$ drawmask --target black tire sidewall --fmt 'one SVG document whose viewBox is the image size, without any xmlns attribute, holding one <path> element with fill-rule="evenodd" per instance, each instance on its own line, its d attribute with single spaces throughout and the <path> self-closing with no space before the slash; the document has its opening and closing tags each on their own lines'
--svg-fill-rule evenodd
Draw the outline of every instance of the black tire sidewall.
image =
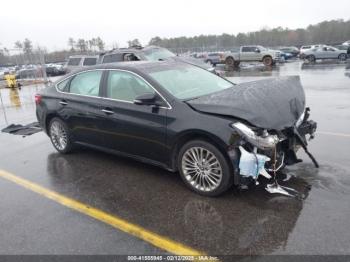
<svg viewBox="0 0 350 262">
<path fill-rule="evenodd" d="M 265 66 L 272 66 L 273 65 L 273 61 L 271 57 L 268 56 L 263 58 L 263 62 Z M 270 63 L 266 63 L 266 60 L 270 61 L 268 62 Z"/>
<path fill-rule="evenodd" d="M 347 60 L 347 55 L 343 54 L 340 54 L 338 57 L 339 60 L 343 61 Z"/>
<path fill-rule="evenodd" d="M 226 60 L 226 65 L 230 66 L 234 66 L 234 62 L 235 62 L 233 58 L 232 57 L 228 57 Z M 231 61 L 230 63 L 228 62 Z"/>
<path fill-rule="evenodd" d="M 307 57 L 307 60 L 312 63 L 315 62 L 316 58 L 314 55 L 311 55 Z"/>
<path fill-rule="evenodd" d="M 233 182 L 233 174 L 227 160 L 220 150 L 215 146 L 207 141 L 201 140 L 195 140 L 187 143 L 183 145 L 179 152 L 177 160 L 178 169 L 181 177 L 184 182 L 188 188 L 197 193 L 204 196 L 209 196 L 211 197 L 218 196 L 223 193 L 229 189 Z M 182 168 L 182 158 L 185 152 L 192 147 L 202 147 L 208 150 L 214 154 L 220 163 L 222 170 L 222 179 L 219 186 L 215 190 L 208 192 L 201 191 L 191 186 L 185 177 Z"/>
<path fill-rule="evenodd" d="M 54 117 L 50 122 L 48 128 L 48 132 L 51 142 L 55 148 L 59 153 L 65 154 L 71 152 L 73 148 L 73 144 L 71 136 L 69 129 L 65 123 L 59 118 L 58 117 Z M 61 124 L 65 131 L 67 135 L 67 144 L 64 150 L 60 150 L 60 149 L 56 147 L 52 140 L 51 131 L 51 127 L 54 122 L 58 122 Z"/>
</svg>

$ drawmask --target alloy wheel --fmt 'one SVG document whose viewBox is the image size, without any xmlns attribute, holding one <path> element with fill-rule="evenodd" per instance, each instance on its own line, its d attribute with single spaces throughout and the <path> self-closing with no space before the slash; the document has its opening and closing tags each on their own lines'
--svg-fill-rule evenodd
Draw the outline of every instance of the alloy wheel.
<svg viewBox="0 0 350 262">
<path fill-rule="evenodd" d="M 50 136 L 55 147 L 60 150 L 64 150 L 66 148 L 67 144 L 68 141 L 66 140 L 68 139 L 67 134 L 65 129 L 60 122 L 56 121 L 55 121 L 51 124 L 50 131 Z"/>
<path fill-rule="evenodd" d="M 222 178 L 223 174 L 221 165 L 218 159 L 213 153 L 206 149 L 202 147 L 191 147 L 183 154 L 182 161 L 182 170 L 186 180 L 188 181 L 190 185 L 198 190 L 203 191 L 209 192 L 214 190 L 220 185 Z"/>
</svg>

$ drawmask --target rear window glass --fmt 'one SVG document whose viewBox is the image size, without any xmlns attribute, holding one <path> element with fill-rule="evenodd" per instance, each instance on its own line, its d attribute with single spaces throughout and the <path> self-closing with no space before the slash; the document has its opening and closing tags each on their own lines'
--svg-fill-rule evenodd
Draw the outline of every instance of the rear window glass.
<svg viewBox="0 0 350 262">
<path fill-rule="evenodd" d="M 90 96 L 98 96 L 99 94 L 99 87 L 102 74 L 102 73 L 101 69 L 97 71 L 90 71 L 82 73 L 79 74 L 74 77 L 70 83 L 70 93 L 71 93 Z"/>
<path fill-rule="evenodd" d="M 84 66 L 95 65 L 96 65 L 97 61 L 97 58 L 85 58 L 83 64 Z"/>
<path fill-rule="evenodd" d="M 108 63 L 119 62 L 123 61 L 123 54 L 121 53 L 116 53 L 118 54 L 105 55 L 103 59 L 103 62 L 101 63 Z"/>
<path fill-rule="evenodd" d="M 68 62 L 68 65 L 73 66 L 78 66 L 81 60 L 81 58 L 70 58 Z"/>
</svg>

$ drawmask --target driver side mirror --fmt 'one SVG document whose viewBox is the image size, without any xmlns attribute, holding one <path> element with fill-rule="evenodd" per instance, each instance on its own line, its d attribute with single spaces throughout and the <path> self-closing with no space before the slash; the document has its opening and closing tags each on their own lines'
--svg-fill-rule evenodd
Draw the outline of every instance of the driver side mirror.
<svg viewBox="0 0 350 262">
<path fill-rule="evenodd" d="M 256 53 L 260 53 L 261 52 L 260 49 L 256 48 L 255 51 Z"/>
<path fill-rule="evenodd" d="M 158 99 L 158 95 L 157 97 L 156 93 L 146 93 L 141 95 L 140 95 L 135 98 L 134 100 L 134 104 L 139 105 L 151 105 L 160 106 L 162 104 Z"/>
</svg>

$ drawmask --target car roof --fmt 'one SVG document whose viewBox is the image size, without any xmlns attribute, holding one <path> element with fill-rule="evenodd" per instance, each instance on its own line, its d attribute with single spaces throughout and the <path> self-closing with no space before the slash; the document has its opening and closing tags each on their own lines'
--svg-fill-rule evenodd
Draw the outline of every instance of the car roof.
<svg viewBox="0 0 350 262">
<path fill-rule="evenodd" d="M 140 47 L 142 46 L 137 46 L 125 48 L 118 48 L 114 49 L 104 52 L 100 53 L 100 56 L 104 56 L 106 55 L 119 53 L 134 52 L 142 52 L 142 51 L 151 49 L 155 49 L 164 48 L 162 47 L 156 46 L 150 45 L 152 46 Z"/>
<path fill-rule="evenodd" d="M 145 71 L 148 69 L 155 69 L 165 67 L 169 68 L 174 67 L 176 67 L 180 65 L 184 65 L 191 66 L 190 64 L 178 61 L 171 60 L 168 60 L 164 61 L 138 61 L 120 62 L 112 63 L 100 64 L 92 66 L 86 67 L 82 67 L 74 71 L 67 75 L 66 76 L 65 78 L 69 77 L 70 75 L 74 75 L 80 72 L 89 71 L 97 69 L 106 69 L 104 70 L 113 69 L 117 69 L 131 71 Z"/>
<path fill-rule="evenodd" d="M 73 58 L 98 58 L 98 55 L 72 55 L 71 57 L 70 55 L 68 59 Z"/>
</svg>

